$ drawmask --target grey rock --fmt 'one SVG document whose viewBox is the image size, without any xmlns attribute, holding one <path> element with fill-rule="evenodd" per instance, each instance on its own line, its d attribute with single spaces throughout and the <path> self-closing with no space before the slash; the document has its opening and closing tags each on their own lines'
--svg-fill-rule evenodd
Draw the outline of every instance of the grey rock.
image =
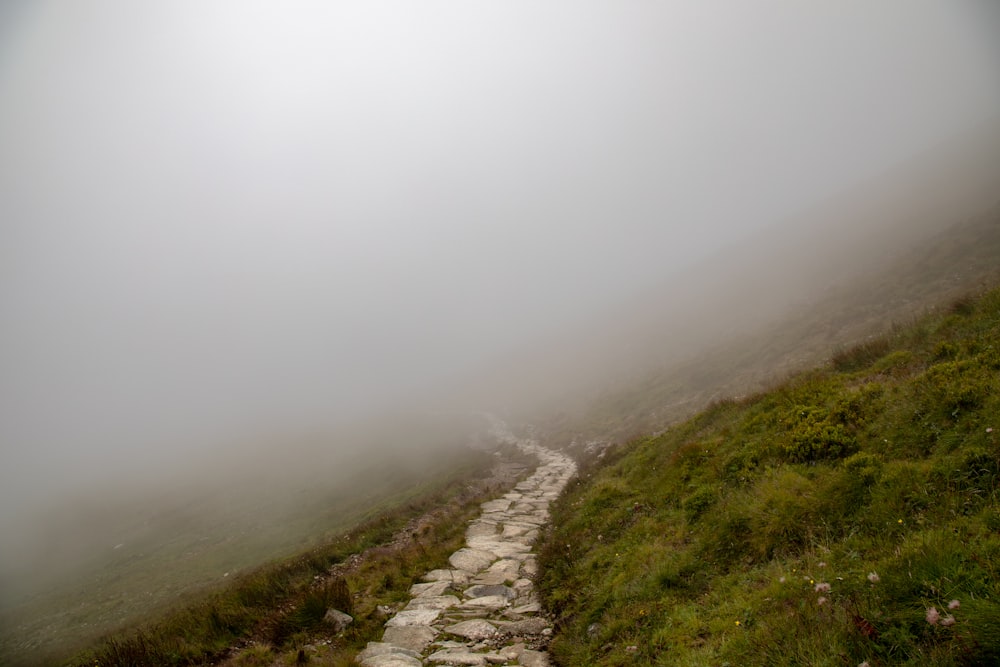
<svg viewBox="0 0 1000 667">
<path fill-rule="evenodd" d="M 465 589 L 463 594 L 468 598 L 476 598 L 490 596 L 503 596 L 510 600 L 515 599 L 518 595 L 514 589 L 504 585 L 476 585 Z"/>
<path fill-rule="evenodd" d="M 475 584 L 494 585 L 504 584 L 508 581 L 508 577 L 503 573 L 488 570 L 472 578 L 471 582 Z"/>
<path fill-rule="evenodd" d="M 487 501 L 481 504 L 482 513 L 499 512 L 506 512 L 511 505 L 511 501 L 506 499 L 499 499 Z"/>
<path fill-rule="evenodd" d="M 517 559 L 501 559 L 491 565 L 487 572 L 494 573 L 502 573 L 506 580 L 514 581 L 518 578 L 518 574 L 521 567 L 521 562 Z"/>
<path fill-rule="evenodd" d="M 403 610 L 426 609 L 432 609 L 443 610 L 459 604 L 460 602 L 459 598 L 453 595 L 443 595 L 439 596 L 425 596 L 413 598 Z"/>
<path fill-rule="evenodd" d="M 366 648 L 357 655 L 357 660 L 363 660 L 371 657 L 383 655 L 404 655 L 416 658 L 419 658 L 419 652 L 402 647 L 389 642 L 368 642 Z"/>
<path fill-rule="evenodd" d="M 519 595 L 525 595 L 531 592 L 533 588 L 533 584 L 530 579 L 522 578 L 514 581 L 512 588 Z"/>
<path fill-rule="evenodd" d="M 519 664 L 525 667 L 550 667 L 550 663 L 547 654 L 543 652 L 525 649 L 518 658 Z"/>
<path fill-rule="evenodd" d="M 464 610 L 477 609 L 492 611 L 502 609 L 508 606 L 510 600 L 505 596 L 490 595 L 492 596 L 487 596 L 472 598 L 460 603 L 459 608 Z"/>
<path fill-rule="evenodd" d="M 462 622 L 446 627 L 445 631 L 451 634 L 475 641 L 487 639 L 495 635 L 497 631 L 497 627 L 485 620 L 479 619 L 475 619 Z"/>
<path fill-rule="evenodd" d="M 386 627 L 395 627 L 421 625 L 428 626 L 436 620 L 440 614 L 440 611 L 436 609 L 418 609 L 414 610 L 405 610 L 398 613 L 385 624 Z"/>
<path fill-rule="evenodd" d="M 357 655 L 355 660 L 366 667 L 418 667 L 422 664 L 419 658 L 419 653 L 401 647 L 386 643 L 369 642 L 367 648 Z"/>
<path fill-rule="evenodd" d="M 450 556 L 449 561 L 456 569 L 463 570 L 473 573 L 478 573 L 490 566 L 497 558 L 495 554 L 487 550 L 476 548 L 464 548 L 457 551 Z M 474 540 L 468 540 L 471 546 Z"/>
<path fill-rule="evenodd" d="M 466 538 L 477 537 L 492 537 L 498 534 L 498 524 L 481 521 L 476 521 L 469 525 L 466 531 Z"/>
<path fill-rule="evenodd" d="M 470 568 L 462 568 L 472 571 L 479 572 L 487 567 L 499 558 L 517 558 L 522 561 L 530 551 L 530 546 L 516 542 L 508 542 L 500 541 L 495 538 L 469 538 L 468 543 L 474 550 L 491 554 L 492 558 L 480 567 L 474 570 Z"/>
<path fill-rule="evenodd" d="M 422 597 L 426 596 L 430 597 L 443 595 L 452 585 L 450 580 L 442 580 L 426 583 L 421 583 L 413 584 L 409 590 L 409 594 L 413 597 Z"/>
<path fill-rule="evenodd" d="M 427 657 L 427 661 L 433 663 L 445 663 L 449 665 L 460 665 L 475 666 L 487 664 L 486 658 L 483 654 L 461 649 L 444 649 L 434 653 Z"/>
<path fill-rule="evenodd" d="M 400 654 L 385 654 L 364 659 L 358 662 L 365 667 L 422 667 L 423 664 L 420 659 Z"/>
<path fill-rule="evenodd" d="M 438 633 L 433 627 L 422 625 L 387 627 L 383 635 L 383 641 L 416 652 L 419 656 L 436 637 Z"/>
<path fill-rule="evenodd" d="M 544 619 L 540 618 L 528 618 L 516 621 L 497 621 L 496 624 L 499 630 L 505 633 L 516 635 L 537 635 L 541 634 L 543 630 L 549 626 L 548 622 Z"/>
<path fill-rule="evenodd" d="M 323 621 L 331 627 L 334 633 L 339 633 L 349 626 L 354 620 L 352 616 L 334 608 L 329 608 L 324 616 Z"/>
</svg>

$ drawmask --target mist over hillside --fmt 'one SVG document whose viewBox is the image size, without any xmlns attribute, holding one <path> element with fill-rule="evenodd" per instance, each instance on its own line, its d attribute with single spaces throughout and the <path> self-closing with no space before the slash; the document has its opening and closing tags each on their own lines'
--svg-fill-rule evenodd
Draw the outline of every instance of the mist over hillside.
<svg viewBox="0 0 1000 667">
<path fill-rule="evenodd" d="M 512 3 L 458 7 L 446 2 L 296 3 L 212 1 L 143 5 L 116 0 L 75 3 L 14 1 L 0 5 L 0 362 L 0 579 L 0 608 L 71 575 L 80 554 L 111 553 L 125 534 L 162 515 L 185 517 L 148 540 L 153 552 L 198 519 L 275 527 L 304 506 L 364 505 L 353 484 L 372 489 L 398 465 L 414 472 L 475 440 L 480 410 L 545 415 L 593 397 L 767 327 L 954 224 L 993 211 L 1000 185 L 1000 20 L 995 2 L 912 0 L 820 7 L 782 0 L 642 5 L 598 2 Z M 304 525 L 268 545 L 276 553 L 307 532 Z"/>
<path fill-rule="evenodd" d="M 783 327 L 804 338 L 820 336 L 822 343 L 809 341 L 799 349 L 789 336 L 782 349 L 798 355 L 798 367 L 823 361 L 833 347 L 886 328 L 964 290 L 973 289 L 999 268 L 994 242 L 1000 231 L 1000 123 L 991 122 L 900 164 L 861 186 L 844 190 L 755 232 L 727 239 L 712 254 L 693 262 L 662 266 L 662 278 L 637 288 L 619 301 L 529 344 L 488 371 L 489 382 L 468 381 L 483 393 L 475 395 L 480 402 L 495 402 L 529 416 L 574 407 L 585 410 L 603 392 L 642 385 L 652 374 L 677 375 L 681 364 L 698 363 L 728 347 L 743 347 L 756 336 L 774 336 Z M 761 354 L 755 371 L 758 378 L 780 376 L 785 359 Z M 696 392 L 707 387 L 688 384 L 685 391 Z M 840 329 L 834 322 L 839 316 L 850 326 Z M 863 304 L 870 311 L 863 316 L 856 311 Z M 716 377 L 714 391 L 727 384 Z M 813 330 L 804 325 L 803 318 L 812 321 Z"/>
</svg>

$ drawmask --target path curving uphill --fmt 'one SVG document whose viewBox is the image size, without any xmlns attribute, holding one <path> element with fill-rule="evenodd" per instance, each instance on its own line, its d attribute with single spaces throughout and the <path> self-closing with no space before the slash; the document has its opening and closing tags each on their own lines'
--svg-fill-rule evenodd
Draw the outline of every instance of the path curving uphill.
<svg viewBox="0 0 1000 667">
<path fill-rule="evenodd" d="M 577 470 L 574 461 L 564 454 L 545 448 L 533 440 L 515 438 L 500 421 L 494 420 L 494 435 L 538 457 L 540 464 L 533 474 L 501 497 L 481 504 L 482 514 L 467 527 L 465 546 L 449 556 L 450 568 L 430 571 L 410 589 L 411 602 L 386 622 L 382 642 L 371 642 L 356 660 L 365 667 L 417 667 L 427 665 L 520 665 L 536 667 L 549 665 L 548 655 L 542 649 L 551 630 L 531 582 L 538 568 L 531 547 L 549 516 L 548 508 Z"/>
</svg>

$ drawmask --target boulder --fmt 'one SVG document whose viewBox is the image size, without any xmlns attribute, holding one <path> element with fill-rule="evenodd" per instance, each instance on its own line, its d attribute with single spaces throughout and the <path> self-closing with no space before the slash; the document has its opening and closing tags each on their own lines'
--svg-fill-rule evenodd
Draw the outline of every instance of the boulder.
<svg viewBox="0 0 1000 667">
<path fill-rule="evenodd" d="M 354 620 L 352 616 L 334 608 L 329 608 L 324 616 L 323 621 L 331 627 L 334 633 L 339 633 L 348 627 Z"/>
</svg>

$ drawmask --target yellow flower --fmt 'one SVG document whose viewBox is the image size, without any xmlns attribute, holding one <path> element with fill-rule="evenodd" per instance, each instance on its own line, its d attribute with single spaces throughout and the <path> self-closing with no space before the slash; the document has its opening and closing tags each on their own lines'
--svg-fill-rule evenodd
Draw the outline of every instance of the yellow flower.
<svg viewBox="0 0 1000 667">
<path fill-rule="evenodd" d="M 740 626 L 740 624 L 741 624 L 739 620 L 736 620 L 735 623 L 736 626 Z"/>
<path fill-rule="evenodd" d="M 903 520 L 902 519 L 898 519 L 898 524 L 902 524 L 903 522 Z"/>
</svg>

